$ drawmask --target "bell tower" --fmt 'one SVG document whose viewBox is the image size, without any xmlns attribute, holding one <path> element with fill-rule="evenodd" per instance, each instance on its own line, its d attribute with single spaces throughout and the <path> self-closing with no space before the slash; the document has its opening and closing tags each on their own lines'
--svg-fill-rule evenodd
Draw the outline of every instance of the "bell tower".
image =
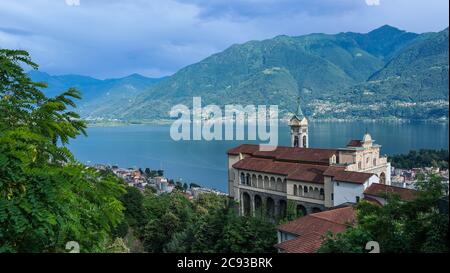
<svg viewBox="0 0 450 273">
<path fill-rule="evenodd" d="M 301 109 L 300 102 L 300 96 L 298 99 L 298 106 L 297 111 L 292 117 L 289 122 L 289 124 L 291 131 L 291 146 L 293 147 L 297 147 L 308 148 L 309 146 L 308 141 L 309 143 L 308 128 L 308 121 L 304 115 Z"/>
</svg>

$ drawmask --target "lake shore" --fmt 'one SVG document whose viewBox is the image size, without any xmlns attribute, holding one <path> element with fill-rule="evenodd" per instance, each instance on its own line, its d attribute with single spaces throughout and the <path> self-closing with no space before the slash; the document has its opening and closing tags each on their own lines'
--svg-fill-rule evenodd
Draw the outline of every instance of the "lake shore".
<svg viewBox="0 0 450 273">
<path fill-rule="evenodd" d="M 450 120 L 446 119 L 430 120 L 432 119 L 420 120 L 403 119 L 393 118 L 385 118 L 381 119 L 322 119 L 310 119 L 309 122 L 312 123 L 329 122 L 350 123 L 354 122 L 371 123 L 395 123 L 404 124 L 418 122 L 422 123 L 441 124 L 448 124 Z M 86 120 L 88 127 L 110 127 L 121 126 L 144 125 L 170 125 L 176 120 L 172 119 L 160 119 L 156 120 L 137 120 L 133 121 L 113 120 Z M 288 119 L 279 119 L 279 123 L 284 124 L 288 123 Z"/>
</svg>

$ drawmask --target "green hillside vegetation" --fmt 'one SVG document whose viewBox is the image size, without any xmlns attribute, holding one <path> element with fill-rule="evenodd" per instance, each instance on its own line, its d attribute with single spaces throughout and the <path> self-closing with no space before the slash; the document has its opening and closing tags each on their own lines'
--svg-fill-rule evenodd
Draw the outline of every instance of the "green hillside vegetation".
<svg viewBox="0 0 450 273">
<path fill-rule="evenodd" d="M 449 154 L 448 150 L 434 150 L 422 149 L 418 151 L 413 150 L 406 154 L 395 155 L 388 157 L 393 167 L 405 169 L 419 168 L 422 167 L 435 167 L 443 169 L 448 169 L 449 159 Z"/>
<path fill-rule="evenodd" d="M 82 91 L 83 98 L 79 103 L 77 111 L 87 118 L 91 117 L 89 109 L 94 108 L 98 111 L 103 111 L 108 110 L 111 105 L 119 104 L 126 102 L 132 101 L 142 92 L 164 78 L 148 78 L 138 74 L 133 74 L 122 78 L 101 80 L 86 76 L 74 75 L 64 75 L 56 76 L 35 70 L 31 70 L 28 74 L 33 81 L 38 82 L 43 82 L 47 83 L 47 87 L 41 90 L 48 96 L 50 97 L 58 95 L 61 91 L 72 87 Z"/>
<path fill-rule="evenodd" d="M 203 104 L 277 104 L 284 114 L 295 109 L 295 98 L 300 95 L 306 115 L 316 119 L 340 118 L 345 119 L 365 118 L 374 119 L 429 119 L 448 118 L 448 29 L 438 33 L 413 34 L 388 26 L 384 26 L 366 34 L 354 33 L 340 33 L 335 35 L 313 34 L 295 37 L 283 36 L 261 41 L 254 41 L 232 46 L 224 51 L 213 55 L 197 63 L 186 67 L 158 83 L 128 102 L 112 103 L 101 108 L 88 110 L 91 115 L 130 120 L 168 118 L 168 113 L 172 106 L 179 103 L 191 105 L 193 96 L 201 96 Z"/>
</svg>

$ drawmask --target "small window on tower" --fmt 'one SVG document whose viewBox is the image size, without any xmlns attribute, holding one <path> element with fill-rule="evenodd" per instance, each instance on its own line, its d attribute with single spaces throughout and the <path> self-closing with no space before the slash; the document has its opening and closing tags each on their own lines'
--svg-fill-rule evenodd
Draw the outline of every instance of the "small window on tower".
<svg viewBox="0 0 450 273">
<path fill-rule="evenodd" d="M 294 138 L 294 145 L 292 146 L 296 147 L 299 147 L 299 138 L 300 137 L 296 136 Z"/>
</svg>

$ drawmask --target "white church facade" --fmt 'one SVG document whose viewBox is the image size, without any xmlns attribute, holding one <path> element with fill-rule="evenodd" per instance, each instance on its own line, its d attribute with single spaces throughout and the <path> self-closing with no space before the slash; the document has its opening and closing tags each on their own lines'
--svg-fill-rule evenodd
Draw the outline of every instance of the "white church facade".
<svg viewBox="0 0 450 273">
<path fill-rule="evenodd" d="M 297 211 L 304 215 L 321 211 L 346 204 L 357 202 L 364 197 L 363 192 L 373 183 L 378 183 L 390 185 L 390 164 L 385 157 L 380 156 L 381 145 L 376 144 L 367 131 L 361 140 L 352 140 L 343 148 L 329 149 L 309 148 L 308 121 L 303 114 L 299 105 L 297 112 L 291 119 L 289 123 L 291 136 L 291 147 L 278 146 L 274 151 L 259 151 L 259 145 L 244 144 L 228 150 L 228 185 L 229 193 L 239 204 L 241 215 L 256 215 L 260 213 L 266 213 L 275 217 L 283 217 L 286 213 L 288 202 L 295 204 Z"/>
</svg>

